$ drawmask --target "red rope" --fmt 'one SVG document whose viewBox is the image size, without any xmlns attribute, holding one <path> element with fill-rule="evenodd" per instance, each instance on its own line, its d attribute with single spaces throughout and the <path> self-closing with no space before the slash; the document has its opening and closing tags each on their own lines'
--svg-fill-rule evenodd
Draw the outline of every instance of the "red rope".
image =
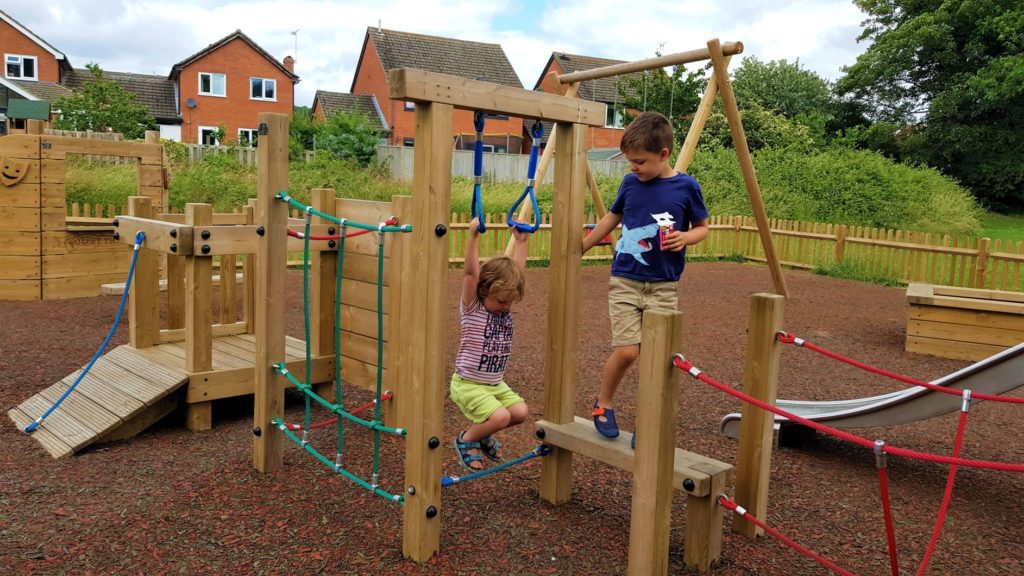
<svg viewBox="0 0 1024 576">
<path fill-rule="evenodd" d="M 370 409 L 376 404 L 376 399 L 361 406 L 350 412 L 353 415 L 357 415 Z M 336 423 L 338 418 L 333 418 L 331 419 L 310 425 L 310 429 L 316 429 L 325 427 Z M 288 429 L 293 431 L 302 430 L 302 424 L 287 424 Z M 381 401 L 389 400 L 392 396 L 392 391 L 386 391 L 381 397 Z"/>
<path fill-rule="evenodd" d="M 924 556 L 917 572 L 917 576 L 923 576 L 927 571 L 928 566 L 935 549 L 945 521 L 951 499 L 958 467 L 956 464 L 952 464 L 950 470 L 941 505 L 934 529 Z M 967 411 L 961 411 L 954 445 L 953 456 L 958 458 L 961 451 L 967 418 Z"/>
<path fill-rule="evenodd" d="M 689 373 L 696 378 L 738 399 L 818 431 L 867 448 L 874 449 L 874 442 L 865 438 L 815 422 L 783 410 L 738 391 L 707 376 L 688 361 L 676 356 L 673 361 L 675 366 Z M 959 458 L 927 453 L 897 447 L 885 446 L 885 453 L 936 463 L 1019 473 L 1024 472 L 1024 464 L 1013 464 L 991 461 Z"/>
<path fill-rule="evenodd" d="M 881 466 L 878 471 L 880 486 L 880 493 L 882 501 L 890 560 L 891 576 L 899 576 L 898 558 L 893 517 L 890 502 L 888 487 L 887 469 Z"/>
<path fill-rule="evenodd" d="M 719 496 L 718 500 L 719 504 L 726 508 L 735 512 L 739 515 L 761 528 L 774 537 L 807 557 L 812 559 L 836 573 L 848 576 L 854 576 L 854 574 L 840 567 L 828 560 L 805 547 L 790 539 L 758 519 L 745 510 L 740 507 L 732 500 L 724 496 Z"/>
<path fill-rule="evenodd" d="M 309 240 L 337 240 L 341 238 L 341 235 L 310 235 Z M 374 232 L 374 230 L 356 230 L 358 231 L 348 233 L 343 236 L 346 238 L 351 238 Z M 397 217 L 392 216 L 383 222 L 384 225 L 392 226 L 398 223 Z M 303 238 L 303 233 L 289 229 L 286 231 L 290 237 Z"/>
<path fill-rule="evenodd" d="M 901 382 L 930 389 L 937 392 L 959 396 L 961 391 L 940 386 L 935 384 L 899 374 L 854 360 L 796 337 L 790 333 L 780 334 L 776 335 L 779 342 L 790 344 L 796 344 L 800 347 L 806 348 L 828 357 L 876 374 L 882 375 Z M 972 393 L 972 399 L 1018 404 L 1024 404 L 1024 398 L 1010 397 L 981 393 Z"/>
</svg>

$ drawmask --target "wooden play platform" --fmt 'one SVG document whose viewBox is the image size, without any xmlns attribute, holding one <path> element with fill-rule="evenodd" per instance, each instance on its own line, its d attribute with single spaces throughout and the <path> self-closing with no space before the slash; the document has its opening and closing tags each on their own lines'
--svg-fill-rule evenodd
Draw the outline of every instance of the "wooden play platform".
<svg viewBox="0 0 1024 576">
<path fill-rule="evenodd" d="M 910 284 L 907 289 L 908 314 L 906 351 L 956 359 L 976 361 L 984 359 L 1024 341 L 1024 293 L 920 284 Z"/>
<path fill-rule="evenodd" d="M 187 396 L 201 401 L 240 395 L 247 383 L 247 392 L 251 394 L 256 342 L 253 334 L 216 337 L 213 341 L 212 363 L 213 369 L 239 382 L 236 390 L 226 390 L 210 385 L 211 374 L 190 374 L 184 370 L 186 350 L 183 342 L 173 342 L 140 349 L 127 345 L 119 346 L 100 357 L 72 394 L 32 434 L 53 458 L 68 456 L 93 444 L 128 438 L 139 433 L 178 407 L 183 399 L 178 391 L 192 379 L 196 385 L 187 388 Z M 78 370 L 9 411 L 8 416 L 22 430 L 49 408 L 80 375 Z M 286 343 L 286 357 L 290 370 L 303 371 L 305 342 L 289 337 Z"/>
</svg>

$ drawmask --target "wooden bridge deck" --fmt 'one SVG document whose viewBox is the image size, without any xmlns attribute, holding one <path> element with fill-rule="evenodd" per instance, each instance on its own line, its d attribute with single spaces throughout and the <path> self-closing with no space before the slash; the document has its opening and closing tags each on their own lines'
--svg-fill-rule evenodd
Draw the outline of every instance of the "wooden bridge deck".
<svg viewBox="0 0 1024 576">
<path fill-rule="evenodd" d="M 102 355 L 72 393 L 44 421 L 31 435 L 56 459 L 77 452 L 94 443 L 124 439 L 133 436 L 175 409 L 180 401 L 179 395 L 173 393 L 189 381 L 189 373 L 185 371 L 185 342 L 174 342 L 143 349 L 122 345 Z M 249 333 L 215 338 L 213 344 L 213 370 L 229 370 L 253 367 L 255 362 L 255 337 Z M 80 369 L 8 411 L 8 415 L 18 428 L 23 430 L 50 407 L 70 386 L 81 373 Z M 286 344 L 286 361 L 303 360 L 305 345 L 303 341 L 288 337 Z"/>
</svg>

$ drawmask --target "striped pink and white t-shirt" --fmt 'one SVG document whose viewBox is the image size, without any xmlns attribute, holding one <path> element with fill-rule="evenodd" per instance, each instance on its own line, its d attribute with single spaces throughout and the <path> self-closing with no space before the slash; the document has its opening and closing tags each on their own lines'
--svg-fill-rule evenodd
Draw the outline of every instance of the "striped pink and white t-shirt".
<svg viewBox="0 0 1024 576">
<path fill-rule="evenodd" d="M 502 382 L 507 360 L 510 355 L 513 332 L 513 318 L 510 312 L 494 314 L 487 311 L 479 299 L 467 308 L 460 302 L 461 322 L 461 332 L 460 347 L 456 360 L 456 373 L 459 377 L 490 385 L 496 385 Z"/>
</svg>

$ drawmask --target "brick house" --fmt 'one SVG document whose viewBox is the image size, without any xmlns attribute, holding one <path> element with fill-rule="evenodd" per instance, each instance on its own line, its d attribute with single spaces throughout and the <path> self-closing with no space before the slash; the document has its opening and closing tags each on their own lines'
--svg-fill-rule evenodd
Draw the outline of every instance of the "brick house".
<svg viewBox="0 0 1024 576">
<path fill-rule="evenodd" d="M 605 127 L 592 127 L 588 129 L 587 148 L 595 152 L 606 150 L 618 151 L 624 127 L 623 122 L 623 98 L 619 95 L 615 77 L 583 81 L 580 85 L 578 97 L 606 104 L 608 110 Z M 625 61 L 553 52 L 533 88 L 550 93 L 565 94 L 569 85 L 562 85 L 557 92 L 546 80 L 547 75 L 553 71 L 560 75 L 592 69 L 626 62 Z M 639 72 L 630 76 L 640 76 Z"/>
<path fill-rule="evenodd" d="M 470 79 L 478 79 L 522 89 L 522 84 L 500 45 L 417 34 L 372 27 L 367 28 L 350 92 L 375 96 L 387 124 L 392 129 L 387 144 L 410 146 L 414 144 L 415 118 L 413 102 L 393 101 L 388 94 L 387 72 L 399 68 L 412 68 Z M 519 152 L 523 145 L 523 118 L 504 116 L 489 116 L 486 121 L 484 140 L 485 149 L 494 152 Z M 457 149 L 472 149 L 476 140 L 472 111 L 456 109 L 453 114 L 453 138 Z"/>
<path fill-rule="evenodd" d="M 162 138 L 191 143 L 201 142 L 203 137 L 210 143 L 211 137 L 222 125 L 225 129 L 224 144 L 252 145 L 257 127 L 257 113 L 266 111 L 292 114 L 295 84 L 300 78 L 293 73 L 293 60 L 288 56 L 280 63 L 240 31 L 236 31 L 175 65 L 168 76 L 103 71 L 103 78 L 118 83 L 156 118 Z M 65 55 L 0 10 L 0 49 L 4 54 L 5 65 L 0 78 L 0 112 L 12 117 L 10 103 L 15 102 L 15 109 L 39 110 L 41 107 L 25 107 L 25 103 L 46 104 L 42 107 L 49 111 L 49 103 L 70 95 L 92 79 L 91 71 L 73 68 Z M 15 116 L 10 124 L 17 129 L 22 119 Z"/>
<path fill-rule="evenodd" d="M 377 100 L 376 96 L 368 94 L 351 94 L 318 90 L 314 97 L 311 113 L 314 123 L 324 122 L 334 114 L 341 112 L 363 114 L 370 122 L 371 126 L 384 133 L 389 130 L 386 118 Z"/>
<path fill-rule="evenodd" d="M 238 30 L 173 66 L 168 78 L 174 85 L 176 106 L 182 120 L 181 141 L 211 144 L 235 144 L 249 146 L 255 141 L 258 112 L 273 112 L 292 115 L 294 101 L 294 86 L 300 79 L 293 71 L 294 61 L 289 55 L 281 62 L 277 61 L 242 32 Z M 215 134 L 220 126 L 225 129 L 225 142 L 216 141 Z"/>
<path fill-rule="evenodd" d="M 10 102 L 16 100 L 16 104 L 61 98 L 72 93 L 61 84 L 64 77 L 72 71 L 72 66 L 64 54 L 4 12 L 0 10 L 0 50 L 3 54 L 4 67 L 0 76 L 0 113 L 4 114 L 5 121 L 9 115 L 14 128 L 23 128 L 24 119 L 49 119 L 48 109 L 43 118 L 34 114 L 29 107 L 17 106 L 29 112 L 24 116 L 18 117 L 17 112 L 10 110 Z M 42 99 L 37 94 L 46 95 Z M 6 121 L 2 123 L 6 129 Z"/>
</svg>

